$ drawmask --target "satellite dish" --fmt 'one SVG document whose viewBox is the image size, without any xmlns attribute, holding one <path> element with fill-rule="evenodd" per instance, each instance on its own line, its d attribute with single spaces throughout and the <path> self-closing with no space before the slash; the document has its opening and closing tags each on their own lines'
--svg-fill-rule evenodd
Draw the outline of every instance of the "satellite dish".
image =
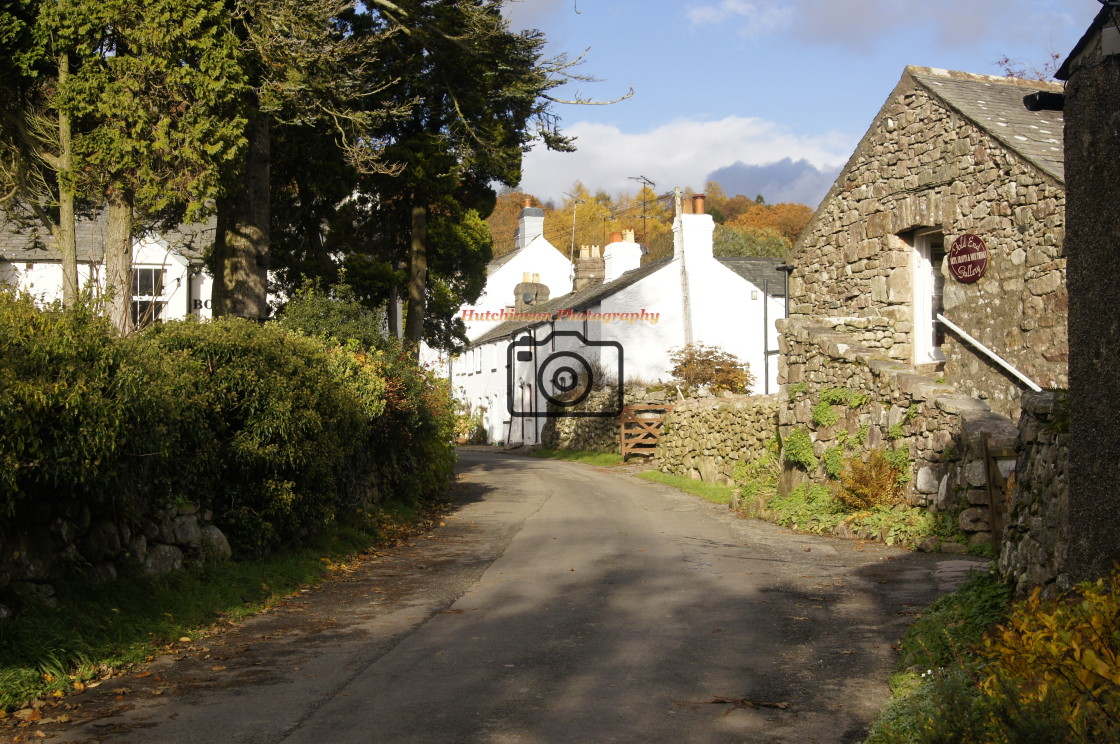
<svg viewBox="0 0 1120 744">
<path fill-rule="evenodd" d="M 529 292 L 525 292 L 522 296 L 523 301 L 527 304 L 531 304 L 533 299 L 533 294 Z"/>
</svg>

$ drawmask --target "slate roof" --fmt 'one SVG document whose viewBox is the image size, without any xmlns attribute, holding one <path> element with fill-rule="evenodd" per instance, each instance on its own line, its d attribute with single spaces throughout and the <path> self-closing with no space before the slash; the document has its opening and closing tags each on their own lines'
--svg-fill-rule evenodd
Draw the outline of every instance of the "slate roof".
<svg viewBox="0 0 1120 744">
<path fill-rule="evenodd" d="M 542 314 L 547 313 L 555 314 L 563 310 L 582 311 L 596 304 L 602 299 L 626 288 L 651 275 L 671 262 L 672 258 L 663 258 L 627 272 L 610 283 L 588 286 L 577 292 L 555 298 L 526 310 L 526 313 Z M 784 262 L 780 259 L 745 257 L 716 257 L 717 261 L 726 266 L 761 289 L 763 279 L 777 279 L 779 283 L 770 282 L 771 296 L 782 297 L 782 274 L 775 269 Z M 513 320 L 499 324 L 469 344 L 468 348 L 484 345 L 493 341 L 509 337 L 521 330 L 541 324 L 546 321 L 531 321 Z"/>
<path fill-rule="evenodd" d="M 35 220 L 24 224 L 12 219 L 0 209 L 0 261 L 38 263 L 60 261 L 53 236 Z M 175 228 L 156 232 L 170 247 L 193 263 L 201 261 L 205 252 L 213 242 L 215 233 L 215 223 L 212 219 L 208 223 L 196 225 L 181 225 Z M 96 263 L 102 260 L 107 232 L 107 217 L 104 211 L 91 218 L 79 218 L 76 222 L 78 262 L 83 263 Z"/>
<path fill-rule="evenodd" d="M 1061 111 L 1029 111 L 1024 107 L 1023 96 L 1039 91 L 1062 92 L 1062 84 L 973 74 L 919 67 L 908 67 L 907 71 L 915 81 L 947 105 L 1016 153 L 1060 182 L 1064 183 L 1063 120 Z"/>
<path fill-rule="evenodd" d="M 764 286 L 764 282 L 769 282 L 767 289 L 770 297 L 784 297 L 785 273 L 777 269 L 784 264 L 784 260 L 776 258 L 750 257 L 715 257 L 719 262 L 753 284 L 761 290 Z"/>
<path fill-rule="evenodd" d="M 528 309 L 527 313 L 556 313 L 562 310 L 582 310 L 594 304 L 604 297 L 630 286 L 667 265 L 672 259 L 665 258 L 627 272 L 610 283 L 588 286 L 576 292 L 552 299 L 546 302 Z M 540 324 L 544 321 L 524 321 L 516 320 L 501 323 L 469 344 L 468 348 L 483 345 L 492 341 L 510 336 L 517 331 Z"/>
</svg>

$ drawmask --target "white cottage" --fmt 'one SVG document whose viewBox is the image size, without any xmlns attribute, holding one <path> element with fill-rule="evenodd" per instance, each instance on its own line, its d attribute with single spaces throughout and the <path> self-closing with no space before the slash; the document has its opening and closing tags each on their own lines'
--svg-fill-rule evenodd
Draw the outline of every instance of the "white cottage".
<svg viewBox="0 0 1120 744">
<path fill-rule="evenodd" d="M 612 385 L 633 380 L 665 381 L 671 378 L 670 350 L 690 344 L 719 346 L 748 364 L 756 378 L 755 394 L 777 390 L 775 320 L 784 316 L 784 278 L 778 258 L 718 258 L 713 255 L 713 217 L 703 213 L 703 196 L 696 196 L 692 214 L 678 214 L 674 224 L 674 257 L 640 266 L 641 249 L 631 236 L 616 235 L 603 254 L 604 282 L 566 295 L 538 302 L 537 282 L 521 281 L 509 298 L 511 318 L 475 338 L 465 352 L 450 364 L 449 375 L 457 397 L 481 413 L 490 441 L 538 443 L 549 406 L 576 379 L 588 375 Z"/>
<path fill-rule="evenodd" d="M 503 322 L 503 313 L 513 305 L 514 291 L 519 284 L 529 280 L 548 289 L 542 299 L 562 296 L 572 292 L 573 272 L 572 262 L 544 237 L 544 209 L 530 207 L 530 203 L 527 199 L 520 215 L 515 250 L 494 260 L 488 265 L 486 286 L 476 304 L 462 308 L 462 317 L 466 326 L 468 339 L 473 340 Z"/>
<path fill-rule="evenodd" d="M 203 268 L 202 251 L 213 242 L 214 226 L 181 226 L 173 230 L 149 234 L 136 239 L 133 244 L 132 309 L 134 323 L 141 325 L 159 320 L 182 318 L 189 316 L 211 317 L 212 278 Z M 62 298 L 62 271 L 60 258 L 53 246 L 53 238 L 43 230 L 15 224 L 0 212 L 0 283 L 26 291 L 43 303 Z M 94 218 L 78 220 L 77 229 L 78 278 L 80 287 L 103 287 L 102 268 L 107 226 L 103 213 Z"/>
</svg>

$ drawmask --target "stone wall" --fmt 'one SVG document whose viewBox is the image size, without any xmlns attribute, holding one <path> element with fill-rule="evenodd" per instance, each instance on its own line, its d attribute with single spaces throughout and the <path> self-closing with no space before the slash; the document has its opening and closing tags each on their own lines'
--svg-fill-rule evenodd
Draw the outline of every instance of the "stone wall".
<svg viewBox="0 0 1120 744">
<path fill-rule="evenodd" d="M 230 547 L 225 536 L 211 521 L 211 514 L 190 505 L 164 507 L 147 516 L 130 515 L 126 520 L 111 504 L 98 509 L 80 501 L 53 505 L 41 502 L 34 504 L 20 504 L 5 533 L 0 535 L 0 596 L 10 593 L 36 596 L 50 602 L 56 593 L 55 585 L 60 579 L 77 577 L 92 582 L 112 580 L 125 565 L 133 566 L 149 574 L 162 574 L 181 568 L 185 561 L 230 556 Z"/>
<path fill-rule="evenodd" d="M 558 416 L 547 418 L 541 433 L 541 444 L 546 448 L 613 453 L 620 453 L 621 447 L 620 418 L 616 415 L 592 416 Z M 590 393 L 586 400 L 571 410 L 580 412 L 597 412 L 610 413 L 617 409 L 617 390 L 608 388 Z M 675 395 L 663 390 L 631 387 L 624 390 L 624 405 L 651 404 L 663 404 L 672 402 Z"/>
<path fill-rule="evenodd" d="M 988 513 L 987 474 L 981 453 L 985 434 L 992 449 L 1016 446 L 1017 432 L 1009 418 L 991 411 L 986 403 L 962 394 L 934 376 L 917 373 L 907 365 L 882 356 L 882 349 L 858 344 L 859 335 L 849 331 L 853 322 L 861 332 L 858 319 L 836 319 L 829 325 L 814 324 L 803 319 L 780 319 L 782 362 L 778 378 L 787 402 L 779 408 L 779 431 L 787 450 L 783 489 L 788 490 L 805 478 L 822 483 L 834 478 L 841 460 L 875 449 L 905 452 L 909 478 L 903 495 L 910 504 L 938 512 L 958 513 L 958 526 L 969 535 L 970 545 L 991 544 L 990 517 Z M 808 436 L 815 463 L 800 467 L 790 465 L 789 442 Z M 1013 470 L 1013 460 L 999 464 L 1006 474 Z"/>
<path fill-rule="evenodd" d="M 1010 581 L 1018 594 L 1024 594 L 1035 587 L 1042 587 L 1045 594 L 1052 595 L 1070 587 L 1068 554 L 1069 538 L 1069 401 L 1066 395 L 1052 392 L 1024 393 L 1019 427 L 1022 449 L 1016 471 L 1016 487 L 1011 500 L 999 562 L 1001 570 Z"/>
<path fill-rule="evenodd" d="M 772 395 L 690 399 L 676 404 L 667 418 L 657 449 L 655 466 L 663 472 L 690 477 L 708 482 L 732 483 L 737 465 L 760 458 L 777 433 L 779 397 Z"/>
<path fill-rule="evenodd" d="M 971 285 L 946 278 L 943 314 L 1044 387 L 1067 387 L 1065 259 L 1063 255 L 1064 185 L 1004 146 L 984 130 L 950 108 L 907 73 L 798 242 L 790 284 L 791 315 L 819 318 L 848 317 L 856 342 L 893 360 L 913 361 L 913 230 L 938 227 L 948 241 L 964 233 L 981 235 L 991 255 L 987 274 Z M 950 333 L 943 346 L 946 376 L 962 394 L 984 400 L 996 411 L 1016 417 L 1020 387 L 998 367 Z M 1055 136 L 1060 136 L 1061 120 L 1055 113 Z"/>
<path fill-rule="evenodd" d="M 1120 559 L 1120 532 L 1115 525 L 1120 509 L 1120 490 L 1117 486 L 1117 465 L 1120 461 L 1120 363 L 1120 253 L 1117 249 L 1117 237 L 1120 233 L 1120 183 L 1113 164 L 1120 162 L 1120 135 L 1115 116 L 1120 107 L 1120 72 L 1115 57 L 1105 56 L 1101 33 L 1114 25 L 1115 6 L 1104 5 L 1076 53 L 1069 56 L 1059 74 L 1067 79 L 1065 104 L 1065 160 L 1068 189 L 1067 212 L 1070 298 L 1069 330 L 1071 343 L 1070 380 L 1071 429 L 1069 517 L 1070 522 L 1069 569 L 1074 582 L 1109 574 Z"/>
</svg>

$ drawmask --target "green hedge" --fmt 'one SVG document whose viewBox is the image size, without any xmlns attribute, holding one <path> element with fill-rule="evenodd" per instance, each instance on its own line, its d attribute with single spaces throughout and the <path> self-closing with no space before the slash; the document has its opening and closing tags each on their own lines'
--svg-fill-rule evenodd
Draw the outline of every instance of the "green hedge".
<svg viewBox="0 0 1120 744">
<path fill-rule="evenodd" d="M 380 348 L 367 348 L 376 333 L 360 340 L 310 334 L 277 323 L 257 324 L 235 319 L 170 322 L 131 338 L 116 338 L 111 327 L 87 308 L 39 310 L 28 297 L 0 291 L 0 529 L 28 502 L 56 510 L 72 502 L 110 502 L 117 517 L 150 512 L 154 505 L 186 501 L 214 511 L 214 519 L 239 553 L 260 553 L 305 536 L 364 505 L 375 494 L 417 501 L 442 493 L 451 478 L 453 413 L 446 384 L 421 368 L 394 343 L 381 341 Z"/>
</svg>

